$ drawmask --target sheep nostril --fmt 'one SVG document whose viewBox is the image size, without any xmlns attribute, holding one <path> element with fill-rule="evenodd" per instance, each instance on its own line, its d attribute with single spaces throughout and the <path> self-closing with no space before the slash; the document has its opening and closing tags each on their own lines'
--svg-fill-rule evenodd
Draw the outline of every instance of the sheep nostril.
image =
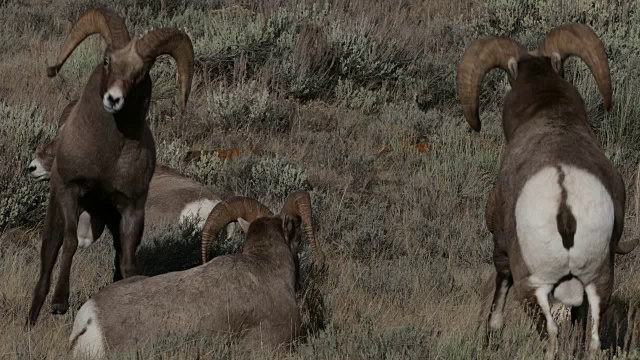
<svg viewBox="0 0 640 360">
<path fill-rule="evenodd" d="M 109 96 L 108 94 L 107 99 L 110 104 L 114 104 L 116 101 L 110 94 Z"/>
<path fill-rule="evenodd" d="M 32 172 L 36 170 L 38 168 L 34 165 L 32 165 L 28 167 L 29 172 Z"/>
</svg>

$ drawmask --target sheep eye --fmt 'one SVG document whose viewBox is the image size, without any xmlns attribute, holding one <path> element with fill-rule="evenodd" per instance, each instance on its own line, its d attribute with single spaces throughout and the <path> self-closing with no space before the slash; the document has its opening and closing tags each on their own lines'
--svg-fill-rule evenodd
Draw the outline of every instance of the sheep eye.
<svg viewBox="0 0 640 360">
<path fill-rule="evenodd" d="M 104 66 L 108 66 L 110 62 L 110 61 L 109 57 L 105 56 L 104 59 Z"/>
</svg>

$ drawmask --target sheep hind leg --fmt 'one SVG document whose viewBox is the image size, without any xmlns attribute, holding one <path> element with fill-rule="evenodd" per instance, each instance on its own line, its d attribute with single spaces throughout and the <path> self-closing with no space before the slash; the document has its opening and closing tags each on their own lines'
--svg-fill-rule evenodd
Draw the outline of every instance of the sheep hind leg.
<svg viewBox="0 0 640 360">
<path fill-rule="evenodd" d="M 493 331 L 499 330 L 504 325 L 504 312 L 506 304 L 506 299 L 509 291 L 513 284 L 513 280 L 510 274 L 506 274 L 497 272 L 495 275 L 491 275 L 490 281 L 494 279 L 495 283 L 494 287 L 493 297 L 489 311 L 488 320 L 488 330 Z"/>
<path fill-rule="evenodd" d="M 554 359 L 557 348 L 557 340 L 558 328 L 553 319 L 549 301 L 549 295 L 554 288 L 551 286 L 542 286 L 535 291 L 536 300 L 546 320 L 546 328 L 548 337 L 547 350 L 545 355 L 545 359 Z"/>
<path fill-rule="evenodd" d="M 602 302 L 597 290 L 596 285 L 592 283 L 584 288 L 587 295 L 589 305 L 591 312 L 592 323 L 591 326 L 591 336 L 589 349 L 593 352 L 600 350 L 601 343 L 600 342 L 600 334 L 599 332 L 601 320 L 601 316 L 606 305 Z"/>
<path fill-rule="evenodd" d="M 80 210 L 78 202 L 79 192 L 79 188 L 72 184 L 70 188 L 66 188 L 63 194 L 60 198 L 60 207 L 64 222 L 64 238 L 62 248 L 61 262 L 58 280 L 52 301 L 52 314 L 65 314 L 68 309 L 70 281 L 70 274 L 73 256 L 77 250 L 78 244 L 77 229 L 78 231 L 78 221 Z"/>
</svg>

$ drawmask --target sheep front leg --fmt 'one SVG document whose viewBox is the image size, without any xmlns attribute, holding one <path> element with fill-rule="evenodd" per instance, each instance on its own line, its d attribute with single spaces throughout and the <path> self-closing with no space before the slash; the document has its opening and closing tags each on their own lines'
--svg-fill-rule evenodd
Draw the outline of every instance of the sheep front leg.
<svg viewBox="0 0 640 360">
<path fill-rule="evenodd" d="M 40 259 L 40 271 L 38 280 L 35 288 L 31 306 L 29 312 L 28 324 L 32 326 L 36 324 L 42 306 L 49 291 L 50 287 L 51 274 L 57 258 L 62 243 L 63 235 L 62 230 L 63 224 L 59 215 L 56 199 L 54 185 L 52 185 L 50 190 L 49 201 L 42 233 L 42 241 Z"/>
<path fill-rule="evenodd" d="M 127 278 L 138 274 L 136 259 L 136 250 L 141 241 L 144 228 L 144 200 L 142 203 L 135 207 L 129 207 L 124 209 L 120 222 L 120 259 L 118 259 L 120 263 L 120 272 L 123 278 Z"/>
<path fill-rule="evenodd" d="M 77 186 L 72 185 L 63 192 L 59 202 L 64 224 L 64 239 L 62 248 L 61 265 L 57 284 L 52 301 L 52 314 L 65 314 L 68 309 L 70 274 L 73 256 L 75 255 L 78 245 L 78 222 L 80 209 L 78 204 L 79 190 Z"/>
</svg>

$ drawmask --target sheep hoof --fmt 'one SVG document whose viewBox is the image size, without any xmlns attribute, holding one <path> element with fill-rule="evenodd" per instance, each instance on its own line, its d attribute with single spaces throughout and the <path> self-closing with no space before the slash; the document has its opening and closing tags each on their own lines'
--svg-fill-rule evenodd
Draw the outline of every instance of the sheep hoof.
<svg viewBox="0 0 640 360">
<path fill-rule="evenodd" d="M 58 302 L 52 304 L 52 314 L 61 315 L 65 314 L 67 312 L 68 308 L 68 304 L 65 302 Z"/>
</svg>

